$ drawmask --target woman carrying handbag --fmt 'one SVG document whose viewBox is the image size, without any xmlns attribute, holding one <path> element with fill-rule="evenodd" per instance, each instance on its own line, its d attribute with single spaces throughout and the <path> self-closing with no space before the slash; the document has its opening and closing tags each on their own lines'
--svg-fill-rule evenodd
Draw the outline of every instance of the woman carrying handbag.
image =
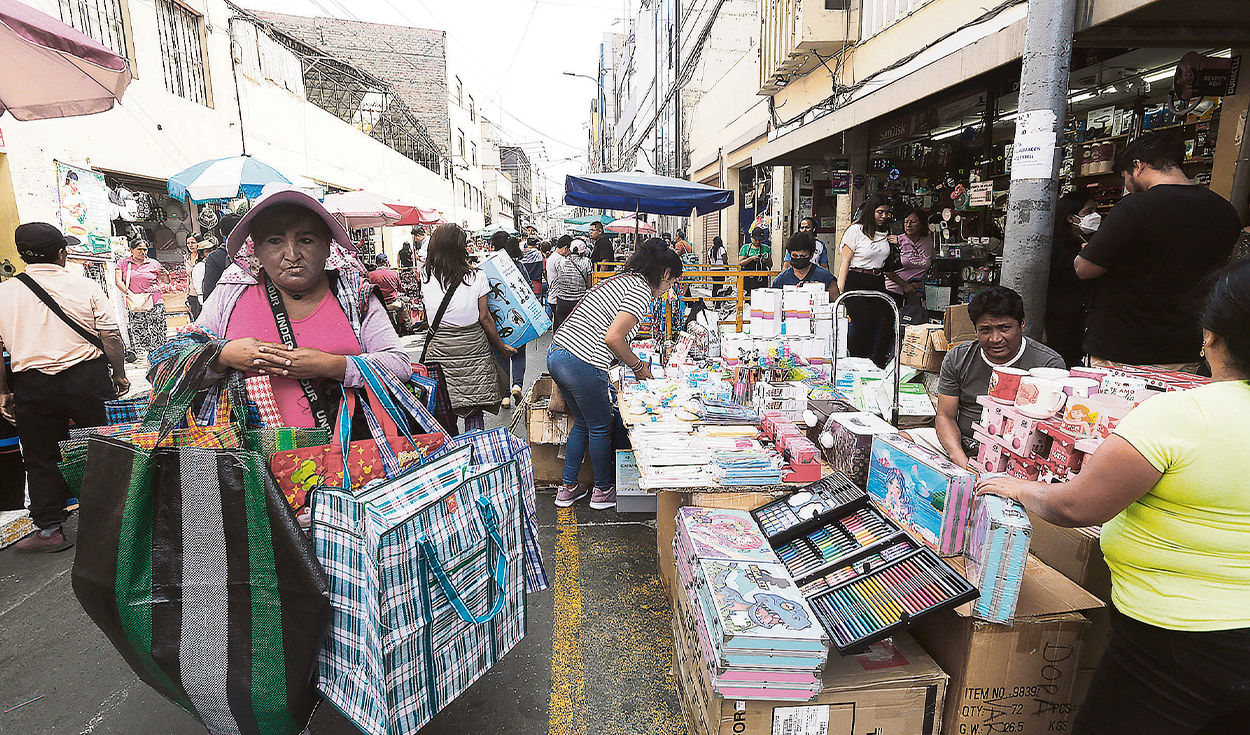
<svg viewBox="0 0 1250 735">
<path fill-rule="evenodd" d="M 130 347 L 140 360 L 145 360 L 148 354 L 166 342 L 166 314 L 160 285 L 169 283 L 169 274 L 157 260 L 147 257 L 148 249 L 146 242 L 136 241 L 131 246 L 129 255 L 118 262 L 115 277 L 116 286 L 123 292 L 129 317 Z"/>
</svg>

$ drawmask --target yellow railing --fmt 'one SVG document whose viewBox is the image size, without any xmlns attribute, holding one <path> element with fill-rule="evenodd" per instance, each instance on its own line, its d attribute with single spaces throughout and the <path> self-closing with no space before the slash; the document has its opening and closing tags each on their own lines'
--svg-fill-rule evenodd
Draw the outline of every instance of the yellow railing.
<svg viewBox="0 0 1250 735">
<path fill-rule="evenodd" d="M 720 303 L 732 302 L 735 308 L 733 318 L 717 320 L 720 325 L 733 324 L 737 332 L 743 331 L 743 325 L 746 320 L 745 309 L 749 300 L 744 285 L 746 279 L 754 277 L 766 277 L 770 283 L 777 273 L 768 271 L 746 271 L 726 266 L 687 264 L 684 268 L 680 283 L 683 288 L 683 301 L 691 302 L 698 301 L 711 302 L 714 310 L 719 314 L 717 307 Z M 689 286 L 702 287 L 715 293 L 719 288 L 734 287 L 731 295 L 694 296 L 686 295 Z M 601 262 L 592 274 L 592 285 L 617 273 L 615 267 L 605 267 Z M 669 309 L 666 314 L 664 339 L 671 339 L 674 332 L 674 326 L 672 322 L 673 310 Z M 623 264 L 613 264 L 617 267 Z"/>
</svg>

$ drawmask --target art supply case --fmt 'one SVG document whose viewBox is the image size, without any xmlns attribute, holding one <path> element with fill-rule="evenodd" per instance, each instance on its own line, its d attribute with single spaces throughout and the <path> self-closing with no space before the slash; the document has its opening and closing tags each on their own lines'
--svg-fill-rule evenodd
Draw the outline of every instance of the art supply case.
<svg viewBox="0 0 1250 735">
<path fill-rule="evenodd" d="M 819 482 L 773 501 L 752 512 L 784 566 L 796 582 L 835 647 L 843 655 L 860 652 L 873 643 L 895 634 L 933 613 L 952 608 L 977 597 L 978 591 L 935 553 L 910 535 L 865 493 L 838 471 Z"/>
</svg>

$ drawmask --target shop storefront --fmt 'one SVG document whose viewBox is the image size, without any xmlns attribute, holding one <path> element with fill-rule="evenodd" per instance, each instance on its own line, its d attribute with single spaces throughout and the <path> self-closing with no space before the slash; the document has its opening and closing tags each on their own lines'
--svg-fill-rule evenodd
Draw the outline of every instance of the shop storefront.
<svg viewBox="0 0 1250 735">
<path fill-rule="evenodd" d="M 917 206 L 927 211 L 937 257 L 926 284 L 926 306 L 931 310 L 966 301 L 979 290 L 998 281 L 1007 213 L 1019 91 L 1018 62 L 869 123 L 866 195 L 884 193 L 900 211 Z M 1185 143 L 1184 173 L 1199 185 L 1211 185 L 1221 118 L 1221 95 L 1211 93 L 1200 100 L 1168 103 L 1178 62 L 1185 52 L 1174 49 L 1079 49 L 1074 56 L 1069 95 L 1069 112 L 1064 126 L 1060 192 L 1088 192 L 1103 215 L 1125 194 L 1121 177 L 1112 171 L 1114 160 L 1130 140 L 1147 131 L 1164 129 Z M 1208 49 L 1200 52 L 1209 65 L 1229 64 L 1229 49 Z"/>
</svg>

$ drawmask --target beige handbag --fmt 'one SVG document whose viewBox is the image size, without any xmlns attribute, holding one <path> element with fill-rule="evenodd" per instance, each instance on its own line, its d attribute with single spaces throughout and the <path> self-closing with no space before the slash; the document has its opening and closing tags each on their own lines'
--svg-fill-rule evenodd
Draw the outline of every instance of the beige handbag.
<svg viewBox="0 0 1250 735">
<path fill-rule="evenodd" d="M 132 292 L 123 294 L 124 295 L 127 308 L 129 312 L 145 312 L 151 310 L 154 304 L 152 293 L 136 294 Z M 128 291 L 130 291 L 133 272 L 133 260 L 130 268 L 127 272 L 126 285 Z"/>
</svg>

